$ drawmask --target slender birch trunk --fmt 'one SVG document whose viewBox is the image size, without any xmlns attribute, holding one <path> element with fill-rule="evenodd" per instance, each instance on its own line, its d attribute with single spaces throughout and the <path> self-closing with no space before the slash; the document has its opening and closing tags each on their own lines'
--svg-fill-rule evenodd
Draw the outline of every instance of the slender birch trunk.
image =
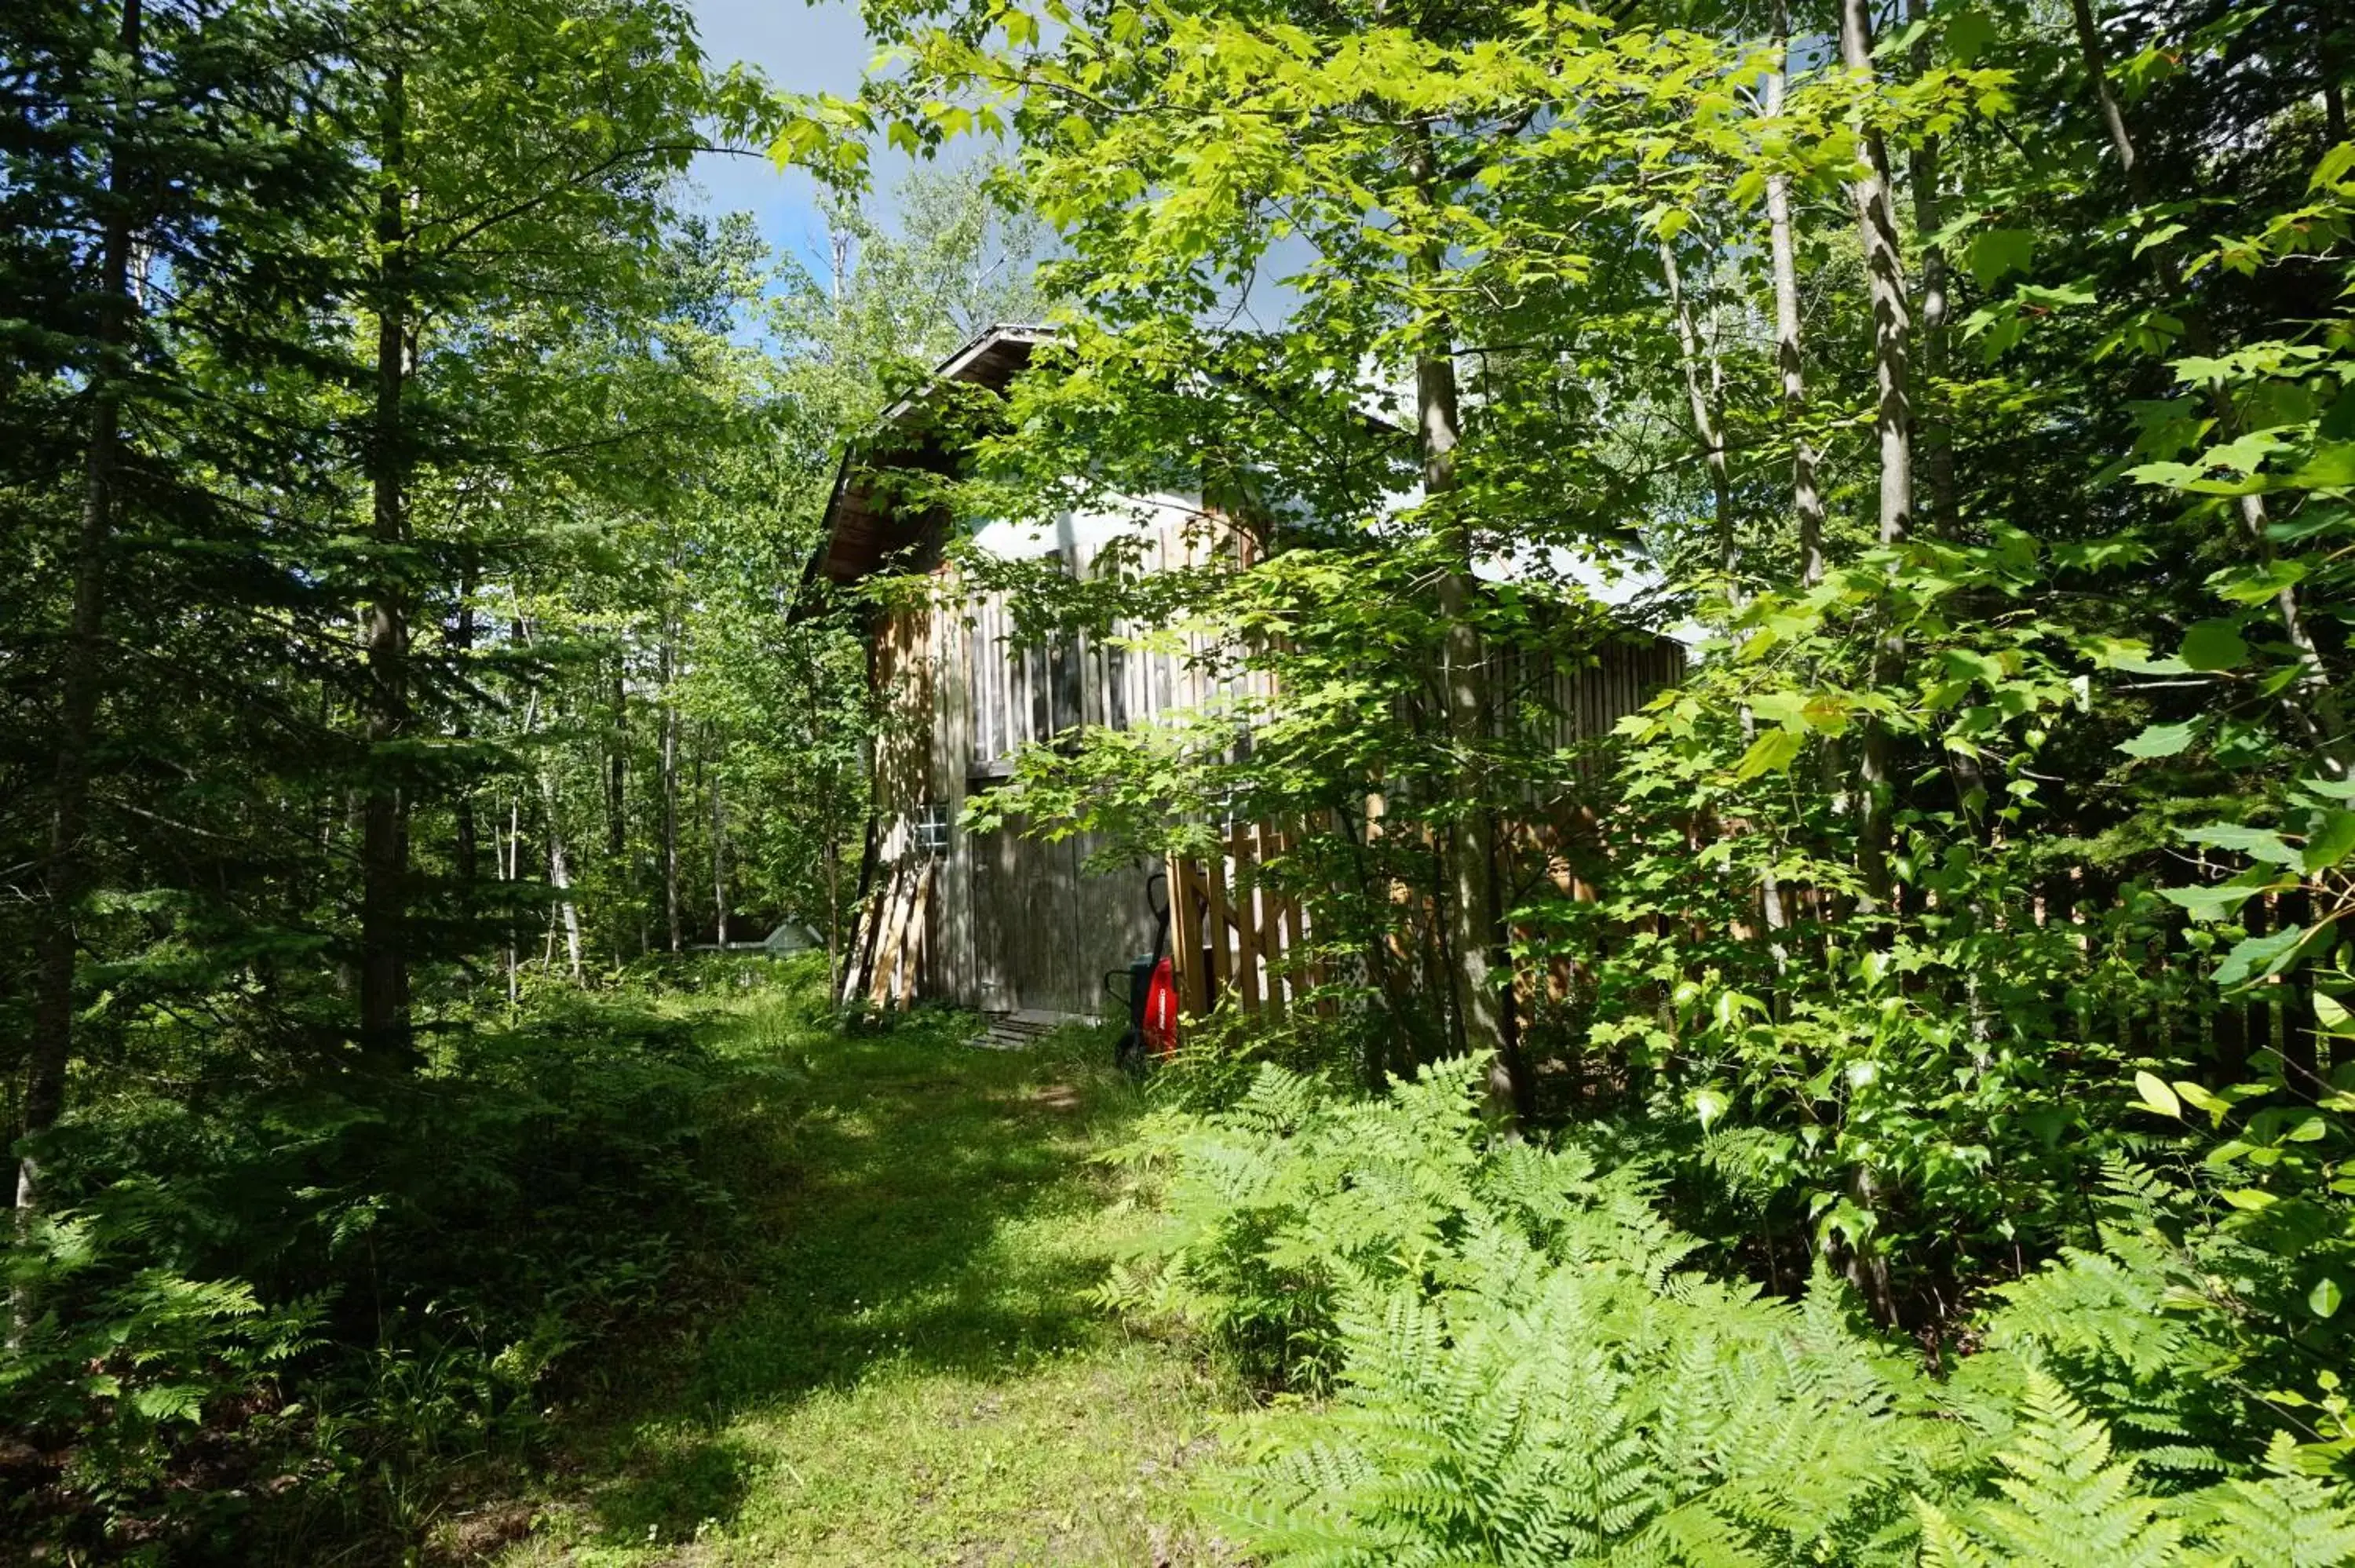
<svg viewBox="0 0 2355 1568">
<path fill-rule="evenodd" d="M 1789 175 L 1778 172 L 1768 176 L 1765 192 L 1775 313 L 1775 340 L 1784 411 L 1793 435 L 1793 488 L 1802 588 L 1813 588 L 1821 581 L 1826 568 L 1823 540 L 1825 511 L 1817 476 L 1819 454 L 1805 428 L 1807 405 Z M 1787 86 L 1790 26 L 1786 5 L 1778 0 L 1774 9 L 1774 67 L 1765 80 L 1764 111 L 1769 119 L 1781 115 Z"/>
<path fill-rule="evenodd" d="M 1951 367 L 1947 257 L 1934 238 L 1943 228 L 1941 138 L 1934 132 L 1923 132 L 1911 153 L 1909 172 L 1921 257 L 1921 306 L 1919 314 L 1922 366 L 1920 456 L 1932 533 L 1949 541 L 1959 538 L 1960 527 L 1954 474 L 1953 427 L 1946 387 Z M 1912 61 L 1916 76 L 1926 74 L 1932 63 L 1926 36 L 1913 46 Z M 1923 22 L 1929 14 L 1926 0 L 1906 0 L 1906 18 L 1911 23 Z"/>
<path fill-rule="evenodd" d="M 408 728 L 409 610 L 399 563 L 390 557 L 407 535 L 407 457 L 402 403 L 407 366 L 410 280 L 404 201 L 407 105 L 403 70 L 396 64 L 384 82 L 379 127 L 379 187 L 375 224 L 377 343 L 369 465 L 372 493 L 372 539 L 383 553 L 377 564 L 378 580 L 363 622 L 368 676 L 364 723 L 370 768 L 362 803 L 359 1044 L 366 1056 L 378 1067 L 406 1067 L 411 1061 L 407 942 L 408 807 L 400 789 L 379 772 Z"/>
<path fill-rule="evenodd" d="M 627 855 L 627 814 L 628 721 L 625 654 L 618 656 L 612 684 L 613 725 L 609 746 L 606 782 L 607 858 L 618 867 Z"/>
<path fill-rule="evenodd" d="M 1460 393 L 1449 326 L 1444 317 L 1427 325 L 1416 359 L 1418 435 L 1426 505 L 1433 506 L 1451 556 L 1442 573 L 1436 597 L 1444 630 L 1443 690 L 1445 731 L 1456 759 L 1458 818 L 1446 847 L 1447 937 L 1456 1032 L 1464 1050 L 1489 1061 L 1489 1103 L 1501 1117 L 1518 1118 L 1529 1109 L 1529 1085 L 1505 1028 L 1503 985 L 1508 971 L 1499 938 L 1497 817 L 1487 802 L 1488 783 L 1481 759 L 1488 740 L 1489 697 L 1487 656 L 1471 609 L 1478 588 L 1473 571 L 1471 530 L 1452 503 L 1458 483 L 1455 451 L 1462 437 Z M 1419 129 L 1411 155 L 1412 178 L 1428 211 L 1436 207 L 1438 175 L 1427 130 Z M 1429 287 L 1444 265 L 1444 249 L 1435 240 L 1416 249 L 1409 265 L 1416 283 Z"/>
<path fill-rule="evenodd" d="M 1681 368 L 1695 439 L 1700 448 L 1711 484 L 1713 529 L 1720 573 L 1726 578 L 1728 595 L 1738 606 L 1742 597 L 1739 585 L 1740 552 L 1734 520 L 1729 462 L 1719 416 L 1717 382 L 1721 380 L 1713 343 L 1706 351 L 1710 375 L 1704 378 L 1704 346 L 1691 305 L 1685 293 L 1673 247 L 1665 239 L 1657 242 L 1674 327 L 1679 343 Z"/>
<path fill-rule="evenodd" d="M 675 634 L 667 630 L 660 656 L 662 703 L 660 757 L 660 783 L 662 797 L 660 854 L 668 949 L 675 954 L 683 948 L 683 916 L 679 871 L 678 824 L 680 716 L 674 689 L 677 662 Z"/>
<path fill-rule="evenodd" d="M 461 787 L 453 802 L 453 853 L 455 874 L 462 885 L 472 890 L 479 876 L 479 847 L 474 790 Z M 474 648 L 475 632 L 474 599 L 477 588 L 476 567 L 470 553 L 462 571 L 451 646 L 463 663 Z M 464 707 L 454 727 L 455 736 L 462 741 L 473 737 L 473 726 Z"/>
<path fill-rule="evenodd" d="M 22 1132 L 30 1140 L 52 1128 L 65 1112 L 74 1040 L 74 998 L 80 909 L 92 880 L 86 842 L 90 772 L 106 662 L 104 643 L 112 545 L 118 503 L 123 408 L 134 315 L 132 259 L 135 238 L 131 189 L 134 183 L 119 129 L 112 139 L 101 233 L 97 356 L 90 382 L 91 420 L 73 560 L 69 631 L 62 650 L 48 839 L 41 870 L 42 923 L 37 947 Z M 44 1171 L 36 1142 L 27 1142 L 17 1162 L 13 1224 L 21 1240 L 45 1208 Z M 118 48 L 134 64 L 142 53 L 142 0 L 125 0 L 117 31 Z M 20 1344 L 36 1311 L 28 1286 L 12 1286 L 8 1346 Z M 113 106 L 118 122 L 137 111 L 127 100 Z"/>
<path fill-rule="evenodd" d="M 1779 172 L 1769 175 L 1765 192 L 1777 357 L 1784 417 L 1791 433 L 1793 503 L 1796 522 L 1799 583 L 1803 591 L 1821 584 L 1827 567 L 1824 540 L 1826 511 L 1817 476 L 1821 454 L 1806 427 L 1808 412 L 1790 176 Z M 1764 84 L 1764 114 L 1772 120 L 1783 114 L 1790 66 L 1790 21 L 1785 0 L 1776 0 L 1773 9 L 1773 67 Z M 1828 735 L 1819 739 L 1819 760 L 1826 796 L 1835 815 L 1845 816 L 1849 808 L 1848 768 L 1840 737 Z"/>
<path fill-rule="evenodd" d="M 501 864 L 502 880 L 509 884 L 519 880 L 520 856 L 520 790 L 510 801 L 506 847 Z M 508 918 L 508 939 L 506 952 L 506 1001 L 511 1012 L 517 1006 L 519 999 L 519 927 L 511 907 Z"/>
<path fill-rule="evenodd" d="M 1738 612 L 1747 599 L 1740 581 L 1741 557 L 1722 417 L 1722 363 L 1712 335 L 1705 344 L 1686 293 L 1672 245 L 1662 239 L 1657 246 L 1680 355 L 1690 418 L 1711 482 L 1713 519 L 1720 567 L 1731 606 Z M 1779 934 L 1788 926 L 1779 882 L 1770 868 L 1761 879 L 1762 913 L 1768 931 Z M 1755 738 L 1755 719 L 1746 703 L 1738 714 L 1744 743 Z M 1778 936 L 1769 939 L 1777 969 L 1784 969 L 1788 956 Z"/>
<path fill-rule="evenodd" d="M 712 871 L 717 944 L 725 952 L 729 942 L 729 910 L 726 888 L 726 821 L 722 790 L 716 765 L 711 773 L 709 789 L 712 842 Z"/>
<path fill-rule="evenodd" d="M 1913 322 L 1901 243 L 1891 205 L 1889 163 L 1885 142 L 1876 128 L 1865 134 L 1866 169 L 1851 190 L 1866 263 L 1869 296 L 1873 317 L 1877 400 L 1875 422 L 1879 461 L 1878 535 L 1884 547 L 1903 543 L 1910 534 L 1913 504 L 1913 424 L 1909 364 Z M 1859 872 L 1865 894 L 1859 906 L 1866 913 L 1886 913 L 1891 900 L 1889 850 L 1893 803 L 1892 738 L 1886 722 L 1871 717 L 1864 724 L 1859 771 Z M 1870 80 L 1872 74 L 1870 26 L 1865 0 L 1841 0 L 1841 60 L 1848 69 Z M 1886 624 L 1876 641 L 1872 675 L 1876 687 L 1896 680 L 1906 654 L 1902 631 Z"/>
<path fill-rule="evenodd" d="M 557 906 L 564 933 L 570 976 L 577 986 L 584 979 L 582 930 L 577 903 L 572 896 L 569 863 L 559 821 L 559 799 L 553 767 L 542 767 L 541 779 L 550 884 L 557 893 Z"/>
</svg>

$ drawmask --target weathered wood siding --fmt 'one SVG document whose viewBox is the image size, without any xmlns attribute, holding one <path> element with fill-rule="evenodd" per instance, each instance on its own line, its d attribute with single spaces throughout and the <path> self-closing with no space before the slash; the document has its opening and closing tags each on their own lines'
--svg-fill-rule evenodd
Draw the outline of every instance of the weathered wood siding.
<svg viewBox="0 0 2355 1568">
<path fill-rule="evenodd" d="M 1146 628 L 1117 624 L 1110 640 L 1078 635 L 1023 643 L 1003 593 L 966 593 L 951 567 L 935 571 L 931 603 L 890 609 L 877 625 L 873 673 L 888 715 L 874 753 L 879 850 L 844 994 L 897 1006 L 923 996 L 987 1010 L 1103 1015 L 1117 1010 L 1103 980 L 1153 946 L 1155 923 L 1146 900 L 1147 864 L 1090 872 L 1087 862 L 1098 844 L 1083 834 L 1048 842 L 1018 822 L 995 834 L 969 835 L 959 822 L 969 799 L 1004 778 L 1014 752 L 1079 725 L 1136 726 L 1175 710 L 1200 710 L 1265 694 L 1264 675 L 1217 673 L 1199 633 L 1143 637 Z M 1188 1011 L 1202 1012 L 1230 990 L 1246 1010 L 1284 1009 L 1310 980 L 1287 957 L 1308 939 L 1315 901 L 1280 898 L 1258 884 L 1255 866 L 1284 842 L 1275 827 L 1231 824 L 1223 857 L 1170 867 L 1178 958 Z M 1682 650 L 1664 638 L 1607 644 L 1585 666 L 1497 672 L 1519 706 L 1549 715 L 1540 721 L 1562 746 L 1602 735 L 1684 671 Z M 1234 559 L 1234 547 L 1171 506 L 1141 523 L 1145 570 Z M 1062 551 L 1066 570 L 1090 572 L 1096 554 L 1082 545 Z M 947 821 L 944 842 L 924 832 L 926 819 Z M 1561 780 L 1564 801 L 1582 781 L 1574 768 Z M 1532 797 L 1532 821 L 1557 804 Z"/>
<path fill-rule="evenodd" d="M 1259 868 L 1291 844 L 1295 829 L 1275 824 L 1231 822 L 1220 825 L 1221 853 L 1200 859 L 1173 857 L 1168 869 L 1172 891 L 1172 949 L 1183 1012 L 1203 1016 L 1229 997 L 1245 1015 L 1283 1015 L 1329 978 L 1306 957 L 1316 922 L 1315 894 L 1286 895 L 1266 885 Z M 1604 644 L 1584 663 L 1532 672 L 1507 661 L 1497 673 L 1499 687 L 1518 699 L 1540 743 L 1568 751 L 1603 736 L 1686 673 L 1685 651 L 1671 639 L 1630 637 Z M 1562 896 L 1591 899 L 1593 892 L 1572 877 L 1559 845 L 1593 824 L 1583 789 L 1595 763 L 1580 757 L 1550 789 L 1532 785 L 1505 837 L 1516 853 L 1537 862 Z M 1409 969 L 1423 969 L 1428 989 L 1444 989 L 1438 924 L 1429 899 L 1400 885 L 1392 896 L 1407 907 L 1390 944 L 1393 959 Z M 1389 832 L 1381 795 L 1371 794 L 1362 831 L 1369 840 Z M 1551 970 L 1516 977 L 1517 988 L 1560 991 L 1564 976 Z"/>
</svg>

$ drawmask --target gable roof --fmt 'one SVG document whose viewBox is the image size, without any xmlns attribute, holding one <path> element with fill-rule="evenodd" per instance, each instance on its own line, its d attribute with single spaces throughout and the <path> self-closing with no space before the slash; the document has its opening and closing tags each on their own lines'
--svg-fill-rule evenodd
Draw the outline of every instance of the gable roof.
<svg viewBox="0 0 2355 1568">
<path fill-rule="evenodd" d="M 867 461 L 879 447 L 889 446 L 890 432 L 919 409 L 933 387 L 958 382 L 1002 391 L 1028 364 L 1036 346 L 1055 337 L 1051 328 L 1033 323 L 997 323 L 982 332 L 938 366 L 929 386 L 902 397 L 882 414 L 875 429 L 847 450 L 839 465 L 823 523 L 821 540 L 805 574 L 805 583 L 820 577 L 838 585 L 853 583 L 873 573 L 888 559 L 921 541 L 925 518 L 896 516 Z M 950 461 L 948 454 L 936 454 L 939 463 Z"/>
</svg>

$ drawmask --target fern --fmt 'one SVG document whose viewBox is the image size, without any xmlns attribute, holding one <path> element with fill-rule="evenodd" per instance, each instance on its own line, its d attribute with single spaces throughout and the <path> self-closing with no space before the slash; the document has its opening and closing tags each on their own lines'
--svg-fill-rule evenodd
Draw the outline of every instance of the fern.
<svg viewBox="0 0 2355 1568">
<path fill-rule="evenodd" d="M 2268 1453 L 2266 1475 L 2232 1479 L 2179 1499 L 2173 1507 L 2196 1542 L 2189 1563 L 2222 1568 L 2339 1568 L 2355 1561 L 2355 1514 L 2338 1505 L 2330 1488 L 2295 1467 L 2292 1440 L 2286 1436 L 2277 1436 Z"/>
<path fill-rule="evenodd" d="M 2108 1432 L 2049 1374 L 2031 1370 L 2019 1430 L 1999 1457 L 1998 1496 L 1942 1505 L 1918 1499 L 1926 1568 L 1991 1568 L 2009 1564 L 2097 1568 L 2339 1568 L 2355 1560 L 2355 1520 L 2324 1482 L 2296 1469 L 2289 1438 L 2275 1439 L 2265 1476 L 2236 1478 L 2190 1493 L 2169 1497 L 2147 1489 L 2134 1459 L 2114 1456 Z"/>
<path fill-rule="evenodd" d="M 2019 1398 L 2018 1367 L 2033 1364 L 2056 1378 L 2105 1423 L 2145 1468 L 2207 1478 L 2255 1460 L 2269 1436 L 2237 1387 L 2244 1361 L 2208 1294 L 2209 1283 L 2197 1262 L 2166 1234 L 2156 1180 L 2129 1167 L 2115 1166 L 2108 1171 L 2101 1251 L 2070 1248 L 2041 1270 L 1994 1291 L 2003 1304 L 1986 1322 L 1985 1345 L 2010 1355 L 1969 1369 L 1974 1379 L 2001 1383 L 2006 1397 Z"/>
<path fill-rule="evenodd" d="M 1331 1393 L 1322 1406 L 1290 1405 L 1251 1422 L 1201 1499 L 1219 1528 L 1270 1568 L 1591 1564 L 1689 1568 L 1924 1563 L 1945 1568 L 2087 1563 L 2094 1568 L 2312 1568 L 2355 1561 L 2355 1529 L 2330 1485 L 2298 1471 L 2287 1438 L 2277 1439 L 2262 1474 L 2240 1461 L 2226 1400 L 2203 1380 L 2231 1372 L 2232 1352 L 2207 1333 L 2155 1189 L 2130 1171 L 2114 1173 L 2104 1250 L 2077 1250 L 2001 1292 L 1980 1352 L 1935 1383 L 1912 1348 L 1859 1333 L 1847 1288 L 1821 1271 L 1796 1303 L 1708 1277 L 1689 1266 L 1696 1245 L 1663 1222 L 1639 1173 L 1600 1170 L 1585 1150 L 1494 1140 L 1481 1117 L 1469 1065 L 1449 1062 L 1378 1100 L 1338 1100 L 1316 1082 L 1266 1065 L 1230 1109 L 1156 1118 L 1136 1166 L 1160 1171 L 1167 1224 L 1107 1287 L 1107 1299 L 1181 1318 L 1273 1379 Z M 2228 1477 L 2189 1491 L 2184 1478 Z"/>
<path fill-rule="evenodd" d="M 1229 1475 L 1209 1505 L 1222 1524 L 1274 1563 L 1486 1563 L 1509 1565 L 1583 1562 L 1745 1564 L 1819 1560 L 1835 1550 L 1856 1561 L 1897 1559 L 1858 1547 L 1900 1510 L 1908 1467 L 1894 1411 L 1900 1400 L 1852 1338 L 1815 1334 L 1804 1312 L 1717 1286 L 1663 1292 L 1646 1268 L 1554 1264 L 1518 1302 L 1497 1291 L 1391 1292 L 1344 1305 L 1339 1338 L 1348 1350 L 1341 1395 L 1330 1410 L 1278 1418 L 1273 1453 Z"/>
</svg>

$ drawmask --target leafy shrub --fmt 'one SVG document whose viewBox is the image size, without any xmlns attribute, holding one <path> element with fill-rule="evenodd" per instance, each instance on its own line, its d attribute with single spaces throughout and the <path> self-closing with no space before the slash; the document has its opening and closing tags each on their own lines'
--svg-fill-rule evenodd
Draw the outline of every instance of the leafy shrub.
<svg viewBox="0 0 2355 1568">
<path fill-rule="evenodd" d="M 2073 1255 L 2019 1286 L 1982 1327 L 1987 1348 L 1941 1381 L 1911 1346 L 1862 1332 L 1844 1287 L 1821 1270 L 1796 1304 L 1710 1279 L 1686 1266 L 1696 1244 L 1663 1224 L 1629 1172 L 1601 1173 L 1581 1150 L 1496 1140 L 1480 1119 L 1469 1066 L 1450 1062 L 1379 1100 L 1348 1100 L 1272 1066 L 1229 1111 L 1161 1114 L 1133 1158 L 1161 1171 L 1167 1225 L 1106 1289 L 1111 1300 L 1190 1321 L 1278 1380 L 1334 1390 L 1328 1404 L 1287 1404 L 1252 1424 L 1205 1499 L 1213 1517 L 1261 1559 L 1275 1564 L 1801 1563 L 2343 1563 L 2355 1549 L 2355 1519 L 2292 1436 L 2230 1381 L 2169 1396 L 2165 1383 L 2232 1370 L 2197 1313 L 2166 1313 L 2178 1255 L 2126 1223 L 2154 1215 L 2147 1185 L 2120 1177 L 2115 1250 Z"/>
<path fill-rule="evenodd" d="M 9 1261 L 43 1311 L 0 1379 L 0 1425 L 23 1436 L 6 1527 L 15 1536 L 113 1557 L 250 1561 L 254 1542 L 288 1529 L 410 1532 L 432 1512 L 451 1465 L 527 1457 L 554 1397 L 593 1390 L 630 1336 L 691 1305 L 736 1234 L 735 1182 L 765 1146 L 736 1131 L 798 1075 L 759 1048 L 733 1054 L 710 1044 L 712 1013 L 550 998 L 527 1025 L 454 1034 L 430 1073 L 410 1080 L 269 1077 L 211 1060 L 186 1098 L 126 1091 L 97 1104 L 51 1137 L 49 1166 L 60 1215 Z M 264 1519 L 239 1511 L 275 1498 Z"/>
</svg>

